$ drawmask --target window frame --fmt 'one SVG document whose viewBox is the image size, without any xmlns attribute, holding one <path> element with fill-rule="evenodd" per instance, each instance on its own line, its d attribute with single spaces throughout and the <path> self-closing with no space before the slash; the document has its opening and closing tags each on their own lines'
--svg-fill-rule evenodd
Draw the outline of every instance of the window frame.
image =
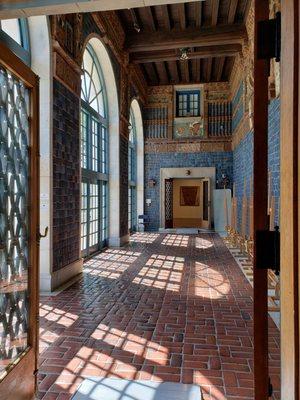
<svg viewBox="0 0 300 400">
<path fill-rule="evenodd" d="M 109 217 L 109 139 L 107 111 L 107 98 L 105 85 L 100 64 L 92 47 L 87 45 L 86 50 L 96 58 L 92 60 L 97 66 L 98 77 L 101 85 L 101 92 L 98 93 L 102 96 L 104 108 L 104 116 L 98 113 L 83 97 L 84 93 L 81 94 L 81 120 L 80 125 L 81 133 L 81 185 L 87 184 L 87 198 L 86 203 L 87 207 L 86 214 L 87 212 L 86 225 L 86 235 L 83 236 L 82 214 L 83 210 L 81 205 L 81 251 L 83 257 L 88 257 L 101 250 L 108 245 L 108 239 L 109 229 L 108 225 Z M 92 185 L 97 185 L 97 195 L 98 199 L 97 204 L 98 219 L 97 220 L 97 238 L 96 243 L 90 243 L 91 237 L 91 223 L 96 221 L 91 220 L 91 193 Z M 86 143 L 85 147 L 86 153 L 84 155 L 86 162 L 83 162 L 83 143 Z M 93 141 L 94 136 L 98 139 L 95 147 Z M 86 245 L 84 249 L 83 245 L 83 241 L 86 236 Z M 85 116 L 85 125 L 83 123 L 83 113 Z M 96 146 L 96 153 L 93 152 Z"/>
<path fill-rule="evenodd" d="M 177 89 L 176 92 L 176 118 L 183 118 L 200 117 L 201 109 L 201 90 L 199 89 Z M 191 97 L 192 95 L 196 95 L 198 96 L 198 100 L 197 115 L 183 115 L 179 115 L 180 112 L 179 107 L 180 100 L 180 96 L 184 96 L 185 94 L 187 97 L 187 104 L 186 113 L 189 114 L 191 111 Z"/>
<path fill-rule="evenodd" d="M 136 231 L 137 227 L 137 137 L 136 126 L 134 114 L 130 109 L 130 124 L 131 128 L 129 133 L 128 146 L 128 229 L 130 233 Z"/>
<path fill-rule="evenodd" d="M 26 18 L 20 18 L 16 20 L 18 20 L 20 36 L 21 40 L 21 45 L 16 41 L 8 34 L 1 28 L 1 19 L 0 22 L 0 41 L 5 44 L 8 48 L 28 66 L 31 67 L 31 59 L 30 42 L 29 29 L 28 22 Z"/>
</svg>

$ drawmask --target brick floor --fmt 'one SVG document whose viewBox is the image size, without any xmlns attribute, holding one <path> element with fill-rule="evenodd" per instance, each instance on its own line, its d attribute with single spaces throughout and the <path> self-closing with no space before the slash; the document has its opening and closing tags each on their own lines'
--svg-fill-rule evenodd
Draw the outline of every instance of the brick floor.
<svg viewBox="0 0 300 400">
<path fill-rule="evenodd" d="M 42 297 L 40 312 L 40 349 L 39 400 L 69 400 L 81 381 L 87 376 L 100 376 L 135 379 L 147 379 L 201 384 L 205 400 L 253 400 L 253 385 L 252 288 L 217 234 L 206 234 L 198 236 L 149 234 L 145 233 L 132 236 L 130 245 L 122 249 L 109 249 L 85 263 L 83 278 L 72 286 L 55 297 Z M 279 332 L 270 319 L 270 365 L 272 380 L 277 392 L 274 398 L 279 399 Z"/>
</svg>

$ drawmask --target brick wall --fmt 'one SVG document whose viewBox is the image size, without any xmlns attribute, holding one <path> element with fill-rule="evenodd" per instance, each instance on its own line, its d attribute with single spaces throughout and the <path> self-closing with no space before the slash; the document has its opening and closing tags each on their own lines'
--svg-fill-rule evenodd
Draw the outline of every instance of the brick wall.
<svg viewBox="0 0 300 400">
<path fill-rule="evenodd" d="M 53 86 L 53 271 L 58 270 L 77 260 L 79 256 L 79 239 L 80 199 L 80 153 L 79 130 L 79 111 L 80 107 L 78 98 L 63 85 L 54 79 Z"/>
<path fill-rule="evenodd" d="M 145 204 L 145 212 L 150 218 L 149 230 L 155 231 L 159 229 L 160 217 L 160 168 L 181 168 L 204 167 L 216 167 L 216 180 L 220 181 L 223 173 L 227 175 L 232 183 L 232 152 L 212 152 L 210 153 L 151 153 L 145 154 L 145 199 L 149 198 L 152 199 L 152 203 L 150 207 Z M 154 179 L 156 183 L 155 187 L 149 187 L 147 183 L 149 179 Z"/>
</svg>

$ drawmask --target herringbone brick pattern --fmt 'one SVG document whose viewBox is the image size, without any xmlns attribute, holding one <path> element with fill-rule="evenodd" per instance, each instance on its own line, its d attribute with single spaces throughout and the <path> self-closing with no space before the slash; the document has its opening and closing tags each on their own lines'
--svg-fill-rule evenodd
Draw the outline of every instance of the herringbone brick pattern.
<svg viewBox="0 0 300 400">
<path fill-rule="evenodd" d="M 132 235 L 131 244 L 122 249 L 109 249 L 85 263 L 84 274 L 82 279 L 55 297 L 43 297 L 41 301 L 41 334 L 39 388 L 39 400 L 69 400 L 81 381 L 87 376 L 100 376 L 135 379 L 147 379 L 201 384 L 205 400 L 253 400 L 253 375 L 252 288 L 217 234 L 206 234 L 198 236 L 151 234 L 145 233 Z M 279 332 L 270 319 L 270 357 L 272 380 L 277 391 L 279 387 Z"/>
</svg>

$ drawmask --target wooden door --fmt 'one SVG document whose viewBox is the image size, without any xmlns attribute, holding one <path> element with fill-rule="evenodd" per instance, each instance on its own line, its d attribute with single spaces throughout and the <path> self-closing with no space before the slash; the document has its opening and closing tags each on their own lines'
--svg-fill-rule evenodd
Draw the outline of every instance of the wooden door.
<svg viewBox="0 0 300 400">
<path fill-rule="evenodd" d="M 201 181 L 201 187 L 202 203 L 201 201 L 202 207 L 202 228 L 207 229 L 211 228 L 211 190 L 210 179 L 206 178 Z"/>
<path fill-rule="evenodd" d="M 0 365 L 0 400 L 25 400 L 33 398 L 36 387 L 36 381 L 38 337 L 38 264 L 39 224 L 39 171 L 38 148 L 38 79 L 27 66 L 22 63 L 13 53 L 0 43 L 0 264 L 0 334 L 1 338 Z"/>
<path fill-rule="evenodd" d="M 169 229 L 173 228 L 173 179 L 171 178 L 165 180 L 165 229 Z"/>
</svg>

